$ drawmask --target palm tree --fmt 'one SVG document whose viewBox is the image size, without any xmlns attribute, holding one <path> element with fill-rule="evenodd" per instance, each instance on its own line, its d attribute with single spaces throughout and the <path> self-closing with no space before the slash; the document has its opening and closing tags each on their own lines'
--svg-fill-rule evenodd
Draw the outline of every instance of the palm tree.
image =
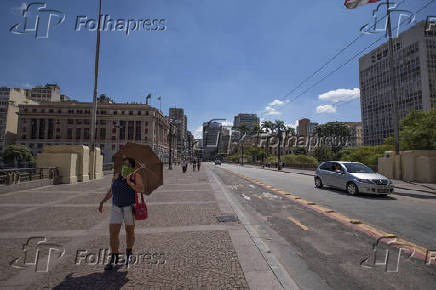
<svg viewBox="0 0 436 290">
<path fill-rule="evenodd" d="M 252 125 L 251 132 L 254 135 L 256 135 L 256 149 L 258 146 L 259 138 L 261 131 L 262 133 L 261 128 L 259 125 L 260 124 L 257 124 L 253 126 Z"/>
<path fill-rule="evenodd" d="M 295 135 L 295 129 L 291 127 L 287 126 L 286 126 L 284 130 L 285 136 L 285 138 L 283 144 L 283 150 L 285 150 L 286 140 L 287 139 L 288 139 L 290 135 Z"/>
<path fill-rule="evenodd" d="M 241 164 L 243 167 L 244 157 L 244 139 L 246 134 L 250 132 L 250 129 L 248 125 L 244 123 L 241 123 L 238 129 L 241 135 L 240 139 L 241 149 Z"/>
<path fill-rule="evenodd" d="M 266 139 L 267 139 L 265 150 L 265 154 L 264 154 L 266 158 L 268 157 L 269 149 L 269 140 L 271 137 L 272 136 L 268 134 L 273 130 L 273 122 L 269 121 L 264 121 L 263 123 L 262 121 L 261 127 L 267 135 Z"/>
<path fill-rule="evenodd" d="M 285 127 L 284 122 L 280 120 L 276 120 L 274 124 L 273 125 L 273 131 L 277 137 L 278 139 L 278 167 L 277 165 L 278 170 L 281 170 L 281 145 L 283 133 L 285 129 Z"/>
</svg>

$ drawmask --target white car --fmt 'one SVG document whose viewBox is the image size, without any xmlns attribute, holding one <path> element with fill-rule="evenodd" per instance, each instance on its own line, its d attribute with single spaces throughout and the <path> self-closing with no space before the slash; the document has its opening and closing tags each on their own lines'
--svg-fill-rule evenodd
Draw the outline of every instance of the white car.
<svg viewBox="0 0 436 290">
<path fill-rule="evenodd" d="M 314 178 L 315 186 L 320 189 L 324 186 L 329 186 L 344 190 L 345 190 L 351 195 L 356 195 L 360 193 L 383 195 L 385 196 L 393 192 L 393 188 L 392 181 L 383 175 L 373 172 L 370 168 L 361 163 L 355 162 L 333 161 L 327 161 L 329 162 L 324 162 L 317 168 L 315 177 Z"/>
</svg>

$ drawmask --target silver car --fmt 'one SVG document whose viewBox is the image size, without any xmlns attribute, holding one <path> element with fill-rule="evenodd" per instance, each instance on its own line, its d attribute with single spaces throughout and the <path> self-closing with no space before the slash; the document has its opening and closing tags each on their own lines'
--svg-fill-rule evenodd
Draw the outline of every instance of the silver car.
<svg viewBox="0 0 436 290">
<path fill-rule="evenodd" d="M 320 189 L 324 186 L 329 186 L 344 190 L 345 190 L 352 195 L 356 195 L 360 193 L 364 193 L 382 195 L 387 195 L 393 191 L 393 186 L 391 180 L 380 174 L 374 172 L 368 167 L 361 163 L 355 162 L 333 161 L 327 161 L 329 162 L 324 162 L 317 168 L 315 178 L 315 186 Z"/>
</svg>

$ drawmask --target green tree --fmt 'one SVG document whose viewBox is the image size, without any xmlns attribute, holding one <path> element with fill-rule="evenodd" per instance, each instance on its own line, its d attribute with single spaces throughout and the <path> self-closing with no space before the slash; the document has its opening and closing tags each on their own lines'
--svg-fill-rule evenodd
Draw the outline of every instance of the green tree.
<svg viewBox="0 0 436 290">
<path fill-rule="evenodd" d="M 358 148 L 345 148 L 340 151 L 340 160 L 344 161 L 359 162 L 368 165 L 378 165 L 378 158 L 383 156 L 385 151 L 391 151 L 395 148 L 391 145 L 379 145 L 377 146 L 362 146 Z"/>
<path fill-rule="evenodd" d="M 30 150 L 26 146 L 22 145 L 10 145 L 5 148 L 3 155 L 3 161 L 6 163 L 13 163 L 16 159 L 19 164 L 28 163 L 32 165 L 36 162 Z"/>
<path fill-rule="evenodd" d="M 269 141 L 272 136 L 271 135 L 272 129 L 273 131 L 274 126 L 273 122 L 269 121 L 266 121 L 262 122 L 261 128 L 264 130 L 267 135 L 266 138 L 267 139 L 266 142 L 265 152 L 265 157 L 268 158 L 269 152 Z"/>
<path fill-rule="evenodd" d="M 315 130 L 315 134 L 316 134 L 320 137 L 333 137 L 331 136 L 340 137 L 349 137 L 351 134 L 351 130 L 342 122 L 330 122 L 316 126 Z"/>
<path fill-rule="evenodd" d="M 400 142 L 400 147 L 402 147 L 402 150 L 436 150 L 436 108 L 432 108 L 434 109 L 429 112 L 417 111 L 413 111 L 404 117 L 401 123 Z"/>
<path fill-rule="evenodd" d="M 307 155 L 307 149 L 304 147 L 296 147 L 293 152 L 296 155 Z"/>
<path fill-rule="evenodd" d="M 284 130 L 285 137 L 284 139 L 283 146 L 283 150 L 285 153 L 286 140 L 288 140 L 289 136 L 294 135 L 295 135 L 295 129 L 291 127 L 287 126 L 286 126 Z"/>
<path fill-rule="evenodd" d="M 325 145 L 321 145 L 315 149 L 313 156 L 320 162 L 322 162 L 332 160 L 334 159 L 334 153 L 331 148 L 331 147 Z"/>
</svg>

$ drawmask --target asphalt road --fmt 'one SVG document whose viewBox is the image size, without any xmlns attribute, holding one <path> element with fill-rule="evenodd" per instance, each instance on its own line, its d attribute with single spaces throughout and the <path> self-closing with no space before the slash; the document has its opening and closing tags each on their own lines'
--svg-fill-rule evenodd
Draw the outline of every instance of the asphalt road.
<svg viewBox="0 0 436 290">
<path fill-rule="evenodd" d="M 302 289 L 433 289 L 436 281 L 436 265 L 427 265 L 421 260 L 410 258 L 403 253 L 399 263 L 393 262 L 396 258 L 391 255 L 387 266 L 375 266 L 369 262 L 374 253 L 375 238 L 314 211 L 278 194 L 223 170 L 227 169 L 281 189 L 322 206 L 328 207 L 345 216 L 358 220 L 426 248 L 436 250 L 436 196 L 407 191 L 398 191 L 388 197 L 358 196 L 350 196 L 343 192 L 331 189 L 315 189 L 312 176 L 290 173 L 286 174 L 257 168 L 243 167 L 236 165 L 223 164 L 222 166 L 211 166 L 212 171 L 215 172 L 249 214 L 255 218 L 271 247 L 289 273 Z M 393 248 L 381 244 L 377 249 L 379 254 L 388 249 L 392 253 Z M 378 255 L 377 262 L 381 259 Z"/>
</svg>

